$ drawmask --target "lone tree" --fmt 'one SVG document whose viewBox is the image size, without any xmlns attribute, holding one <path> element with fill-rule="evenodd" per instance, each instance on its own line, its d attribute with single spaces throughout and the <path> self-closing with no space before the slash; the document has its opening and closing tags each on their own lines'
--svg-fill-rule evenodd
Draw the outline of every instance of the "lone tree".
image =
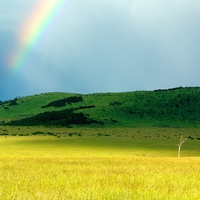
<svg viewBox="0 0 200 200">
<path fill-rule="evenodd" d="M 187 139 L 187 137 L 185 138 L 184 139 L 181 135 L 180 142 L 178 145 L 178 158 L 180 158 L 180 154 L 181 148 L 183 144 Z"/>
</svg>

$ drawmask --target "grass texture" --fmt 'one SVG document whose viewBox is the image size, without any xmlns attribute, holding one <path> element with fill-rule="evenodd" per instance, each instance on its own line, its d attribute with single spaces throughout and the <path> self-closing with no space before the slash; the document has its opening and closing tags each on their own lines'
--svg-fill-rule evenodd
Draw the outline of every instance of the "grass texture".
<svg viewBox="0 0 200 200">
<path fill-rule="evenodd" d="M 186 158 L 182 159 L 168 158 L 155 158 L 133 157 L 85 157 L 62 157 L 42 158 L 36 157 L 22 158 L 18 157 L 14 158 L 1 158 L 0 167 L 0 179 L 1 183 L 0 190 L 0 195 L 2 199 L 38 199 L 45 200 L 52 199 L 56 200 L 65 199 L 96 200 L 109 199 L 123 199 L 160 199 L 164 200 L 175 199 L 188 199 L 195 200 L 199 199 L 200 194 L 199 185 L 200 158 Z"/>
<path fill-rule="evenodd" d="M 179 138 L 179 134 L 190 134 L 193 138 L 199 131 L 199 129 L 174 129 L 170 128 L 160 129 L 156 128 L 108 129 L 70 129 L 56 128 L 51 130 L 54 136 L 37 135 L 31 135 L 32 132 L 39 131 L 44 133 L 50 131 L 46 128 L 42 127 L 21 128 L 3 127 L 9 132 L 16 132 L 17 136 L 5 135 L 0 137 L 0 195 L 1 199 L 10 200 L 14 199 L 24 200 L 28 199 L 47 200 L 51 199 L 56 200 L 74 199 L 87 200 L 108 200 L 112 199 L 127 200 L 141 199 L 148 200 L 172 200 L 176 199 L 187 200 L 195 200 L 199 199 L 200 193 L 200 173 L 200 158 L 198 157 L 200 152 L 199 146 L 199 142 L 196 138 L 192 140 L 188 139 L 182 147 L 181 154 L 181 158 L 177 159 L 177 154 Z M 67 135 L 73 131 L 79 133 L 81 132 L 81 137 L 77 134 Z M 25 133 L 28 136 L 20 136 Z M 160 133 L 159 137 L 156 135 Z"/>
</svg>

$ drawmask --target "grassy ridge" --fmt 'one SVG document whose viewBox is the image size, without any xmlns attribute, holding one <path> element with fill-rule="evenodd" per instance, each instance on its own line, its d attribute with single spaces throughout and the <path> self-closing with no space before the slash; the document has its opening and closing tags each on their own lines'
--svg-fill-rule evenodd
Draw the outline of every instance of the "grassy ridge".
<svg viewBox="0 0 200 200">
<path fill-rule="evenodd" d="M 20 120 L 21 119 L 33 117 L 41 113 L 58 111 L 70 109 L 75 109 L 77 113 L 82 113 L 90 119 L 100 122 L 100 124 L 107 127 L 114 126 L 121 126 L 125 127 L 138 126 L 171 126 L 178 127 L 189 126 L 187 127 L 195 126 L 199 127 L 200 123 L 200 88 L 196 87 L 185 88 L 176 88 L 167 90 L 145 91 L 141 91 L 118 93 L 104 93 L 83 95 L 67 93 L 49 93 L 19 98 L 16 101 L 16 105 L 8 101 L 4 103 L 0 106 L 0 121 Z M 81 98 L 81 101 L 69 103 L 67 100 L 75 98 L 73 97 Z M 51 106 L 57 103 L 61 103 L 65 100 L 65 104 L 61 106 Z M 23 120 L 20 124 L 23 125 Z"/>
</svg>

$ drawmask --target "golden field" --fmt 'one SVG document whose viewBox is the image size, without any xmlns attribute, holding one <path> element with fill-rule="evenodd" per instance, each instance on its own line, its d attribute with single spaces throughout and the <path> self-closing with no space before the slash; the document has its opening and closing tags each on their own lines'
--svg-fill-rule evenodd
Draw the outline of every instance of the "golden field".
<svg viewBox="0 0 200 200">
<path fill-rule="evenodd" d="M 87 157 L 64 157 L 42 158 L 35 157 L 23 158 L 18 157 L 14 158 L 1 158 L 0 161 L 0 193 L 1 199 L 39 199 L 44 200 L 53 199 L 57 200 L 64 199 L 78 199 L 82 200 L 96 199 L 100 200 L 105 199 L 173 199 L 185 199 L 198 200 L 200 196 L 200 185 L 199 181 L 200 177 L 199 173 L 200 169 L 200 158 L 183 158 L 179 159 L 171 158 L 118 157 Z"/>
<path fill-rule="evenodd" d="M 148 200 L 172 200 L 177 199 L 186 200 L 198 200 L 200 197 L 200 158 L 197 157 L 199 144 L 198 141 L 186 141 L 182 148 L 181 159 L 177 159 L 177 148 L 178 138 L 168 139 L 164 137 L 156 140 L 155 138 L 137 137 L 137 131 L 132 130 L 129 135 L 130 129 L 122 135 L 122 131 L 116 134 L 106 131 L 112 136 L 98 136 L 99 130 L 92 130 L 93 136 L 89 130 L 85 130 L 80 137 L 78 135 L 58 137 L 50 136 L 0 136 L 0 199 L 17 200 L 50 200 L 48 199 L 59 200 L 77 199 L 84 200 L 108 200 L 112 199 L 127 200 L 137 199 Z M 153 135 L 156 130 L 149 130 L 147 131 Z M 15 130 L 23 133 L 23 128 Z M 171 132 L 168 128 L 165 133 Z"/>
</svg>

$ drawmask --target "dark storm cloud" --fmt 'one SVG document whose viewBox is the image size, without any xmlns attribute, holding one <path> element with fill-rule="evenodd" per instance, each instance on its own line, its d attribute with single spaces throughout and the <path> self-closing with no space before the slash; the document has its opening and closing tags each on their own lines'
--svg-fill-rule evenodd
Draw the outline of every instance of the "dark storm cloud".
<svg viewBox="0 0 200 200">
<path fill-rule="evenodd" d="M 26 85 L 24 90 L 27 94 L 51 91 L 63 91 L 83 93 L 114 91 L 147 90 L 180 86 L 200 86 L 200 80 L 198 76 L 200 72 L 199 63 L 200 65 L 200 42 L 198 38 L 200 34 L 200 1 L 179 0 L 175 1 L 170 0 L 166 1 L 154 0 L 147 1 L 143 0 L 105 1 L 75 0 L 73 1 L 66 1 L 66 4 L 57 16 L 40 41 L 30 52 L 26 65 L 23 70 L 15 79 L 21 79 L 21 85 Z M 38 2 L 16 1 L 7 0 L 2 2 L 12 7 L 12 15 L 4 14 L 5 18 L 1 15 L 0 20 L 4 19 L 4 24 L 0 26 L 0 31 L 6 29 L 13 33 L 18 33 L 17 20 L 21 22 L 20 24 L 28 18 L 28 11 Z M 4 35 L 3 38 L 5 50 L 1 47 L 2 54 L 5 55 L 7 50 L 12 48 L 8 41 L 11 39 Z M 9 19 L 14 25 L 12 29 L 5 22 Z M 26 13 L 19 14 L 24 6 Z M 15 21 L 13 16 L 18 16 Z"/>
</svg>

